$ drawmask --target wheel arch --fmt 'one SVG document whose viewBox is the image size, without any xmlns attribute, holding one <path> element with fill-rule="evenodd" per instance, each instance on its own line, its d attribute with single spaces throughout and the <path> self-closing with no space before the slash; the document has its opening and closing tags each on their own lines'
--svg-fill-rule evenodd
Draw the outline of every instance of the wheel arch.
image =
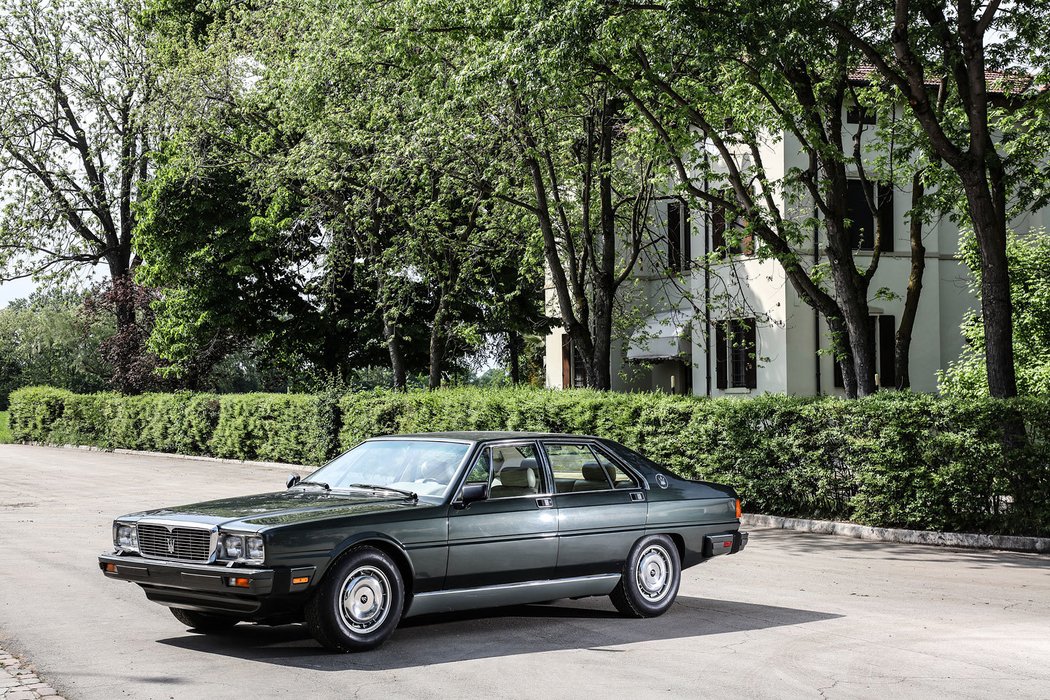
<svg viewBox="0 0 1050 700">
<path fill-rule="evenodd" d="M 340 543 L 332 552 L 324 568 L 316 579 L 316 584 L 320 586 L 328 572 L 337 561 L 356 548 L 363 546 L 370 546 L 383 552 L 391 557 L 400 572 L 404 586 L 405 602 L 404 609 L 407 610 L 413 596 L 415 572 L 411 560 L 402 544 L 395 539 L 384 533 L 376 532 L 366 532 L 356 534 Z"/>
</svg>

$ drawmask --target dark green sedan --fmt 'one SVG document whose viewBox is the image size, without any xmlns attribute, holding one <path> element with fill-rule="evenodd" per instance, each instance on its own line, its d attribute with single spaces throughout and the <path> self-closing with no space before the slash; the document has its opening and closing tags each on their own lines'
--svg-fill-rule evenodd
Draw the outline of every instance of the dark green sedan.
<svg viewBox="0 0 1050 700">
<path fill-rule="evenodd" d="M 432 613 L 604 595 L 627 617 L 652 617 L 664 613 L 676 599 L 682 570 L 715 556 L 740 552 L 749 538 L 739 530 L 740 503 L 731 487 L 679 478 L 635 452 L 609 440 L 585 436 L 528 433 L 454 432 L 373 438 L 358 445 L 302 480 L 292 474 L 284 491 L 136 513 L 118 518 L 113 525 L 115 551 L 98 557 L 105 575 L 140 585 L 149 599 L 168 607 L 179 621 L 202 632 L 221 630 L 244 620 L 271 625 L 304 622 L 321 645 L 340 652 L 376 648 L 392 634 L 402 618 Z"/>
</svg>

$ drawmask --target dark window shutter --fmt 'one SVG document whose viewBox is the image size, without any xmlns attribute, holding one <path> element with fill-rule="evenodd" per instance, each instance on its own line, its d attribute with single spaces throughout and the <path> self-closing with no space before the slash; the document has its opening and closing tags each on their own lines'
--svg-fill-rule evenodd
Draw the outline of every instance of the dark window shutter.
<svg viewBox="0 0 1050 700">
<path fill-rule="evenodd" d="M 681 212 L 680 205 L 676 202 L 669 202 L 667 205 L 667 233 L 668 255 L 668 266 L 670 270 L 676 272 L 681 271 L 682 267 L 681 234 Z"/>
<path fill-rule="evenodd" d="M 882 315 L 878 322 L 879 335 L 878 339 L 880 358 L 880 386 L 886 388 L 896 388 L 895 361 L 895 317 L 891 315 Z"/>
<path fill-rule="evenodd" d="M 833 385 L 837 388 L 844 388 L 844 382 L 841 363 L 837 358 L 833 358 Z"/>
<path fill-rule="evenodd" d="M 745 319 L 744 326 L 745 347 L 747 348 L 747 358 L 745 366 L 745 383 L 747 388 L 753 389 L 757 389 L 757 333 L 756 322 L 755 318 Z"/>
<path fill-rule="evenodd" d="M 572 379 L 571 372 L 572 364 L 571 341 L 570 337 L 567 333 L 562 335 L 562 389 L 572 387 Z"/>
<path fill-rule="evenodd" d="M 726 230 L 725 208 L 720 205 L 714 205 L 712 213 L 711 232 L 711 240 L 712 250 L 717 251 L 725 258 L 726 252 L 724 248 L 725 244 L 725 228 Z"/>
<path fill-rule="evenodd" d="M 882 236 L 880 248 L 881 252 L 892 252 L 894 248 L 894 226 L 893 191 L 892 185 L 888 183 L 879 183 L 878 188 L 878 223 Z"/>
<path fill-rule="evenodd" d="M 727 345 L 726 322 L 716 322 L 715 327 L 716 372 L 716 384 L 718 389 L 725 390 L 728 384 L 727 369 Z"/>
<path fill-rule="evenodd" d="M 692 265 L 691 238 L 691 232 L 688 207 L 685 205 L 679 205 L 682 235 L 683 269 L 691 269 Z"/>
<path fill-rule="evenodd" d="M 849 179 L 847 183 L 847 217 L 851 222 L 849 229 L 852 249 L 872 250 L 874 245 L 874 218 L 866 194 L 866 189 L 870 188 L 871 182 L 865 183 L 858 179 Z"/>
<path fill-rule="evenodd" d="M 874 356 L 874 352 L 877 347 L 878 339 L 878 316 L 869 316 L 868 319 L 869 331 L 869 335 L 871 339 L 871 344 L 870 346 L 873 352 L 873 358 Z M 879 371 L 878 367 L 873 366 L 871 370 L 872 375 L 871 379 L 874 381 L 877 377 L 875 376 Z"/>
</svg>

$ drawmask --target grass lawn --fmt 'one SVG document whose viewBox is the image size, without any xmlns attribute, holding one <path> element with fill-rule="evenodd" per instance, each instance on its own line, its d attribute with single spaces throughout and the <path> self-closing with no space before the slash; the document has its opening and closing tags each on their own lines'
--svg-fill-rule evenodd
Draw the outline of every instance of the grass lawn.
<svg viewBox="0 0 1050 700">
<path fill-rule="evenodd" d="M 6 444 L 12 442 L 12 437 L 9 429 L 8 420 L 8 412 L 4 411 L 0 411 L 0 444 Z"/>
</svg>

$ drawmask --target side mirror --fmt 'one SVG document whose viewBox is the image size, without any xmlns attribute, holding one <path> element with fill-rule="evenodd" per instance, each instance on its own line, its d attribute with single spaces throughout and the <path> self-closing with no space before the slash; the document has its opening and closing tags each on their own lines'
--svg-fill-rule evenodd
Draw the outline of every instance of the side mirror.
<svg viewBox="0 0 1050 700">
<path fill-rule="evenodd" d="M 460 501 L 464 508 L 471 503 L 489 499 L 489 487 L 487 483 L 469 483 L 464 485 L 461 491 Z"/>
<path fill-rule="evenodd" d="M 301 481 L 300 475 L 296 473 L 292 473 L 287 476 L 286 482 L 286 488 L 291 488 L 296 485 Z"/>
</svg>

